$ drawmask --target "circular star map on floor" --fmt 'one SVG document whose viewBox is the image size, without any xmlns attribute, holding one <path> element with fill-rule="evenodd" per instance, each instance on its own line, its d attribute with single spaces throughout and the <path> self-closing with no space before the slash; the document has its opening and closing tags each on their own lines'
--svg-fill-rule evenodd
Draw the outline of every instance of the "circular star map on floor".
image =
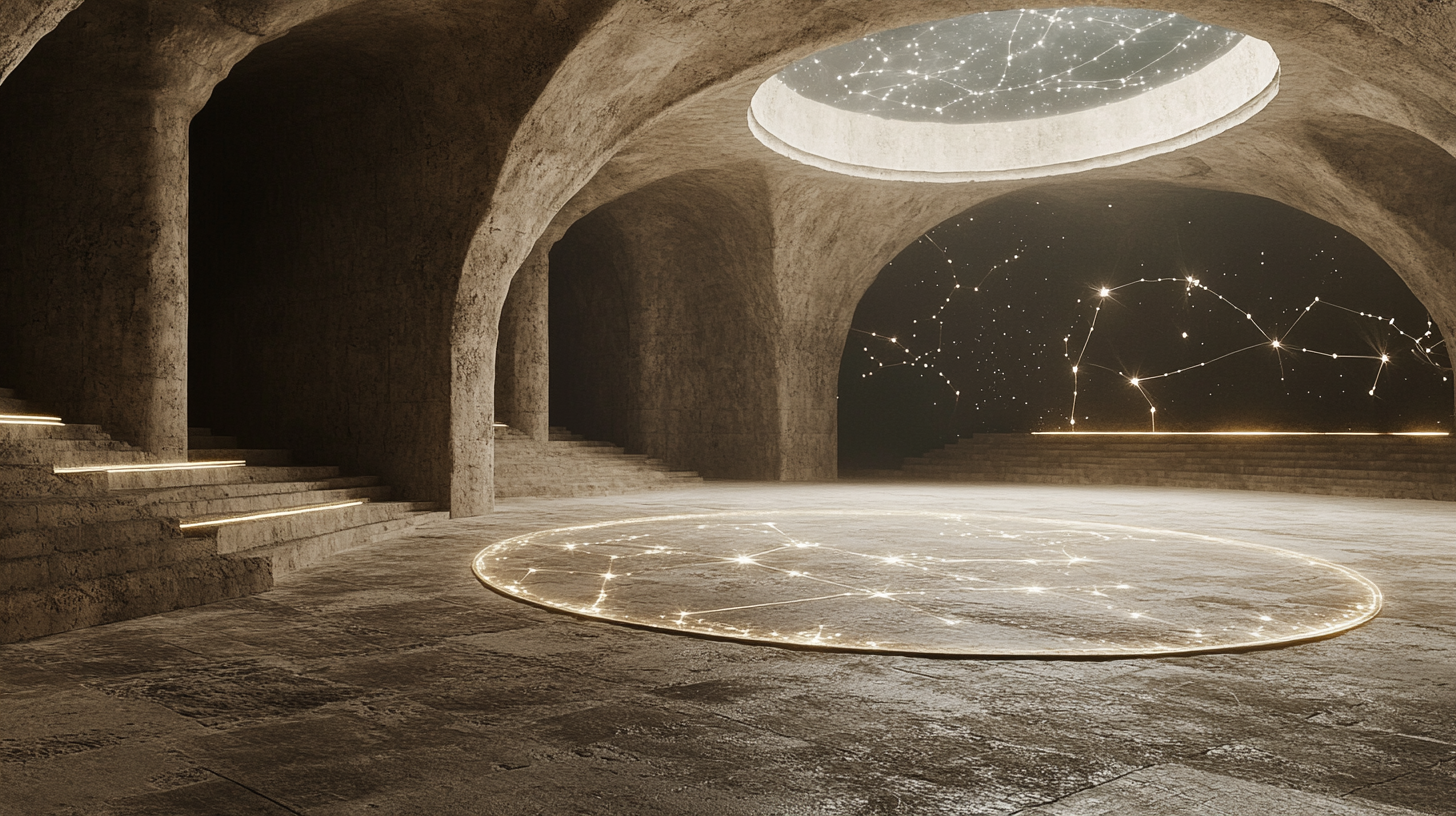
<svg viewBox="0 0 1456 816">
<path fill-rule="evenodd" d="M 498 542 L 476 555 L 473 571 L 489 588 L 527 603 L 591 618 L 672 632 L 786 646 L 920 655 L 1047 658 L 1159 656 L 1242 650 L 1325 638 L 1362 624 L 1378 614 L 1383 599 L 1377 586 L 1350 568 L 1289 550 L 1184 532 L 988 514 L 803 510 L 678 515 L 620 520 L 540 531 Z"/>
</svg>

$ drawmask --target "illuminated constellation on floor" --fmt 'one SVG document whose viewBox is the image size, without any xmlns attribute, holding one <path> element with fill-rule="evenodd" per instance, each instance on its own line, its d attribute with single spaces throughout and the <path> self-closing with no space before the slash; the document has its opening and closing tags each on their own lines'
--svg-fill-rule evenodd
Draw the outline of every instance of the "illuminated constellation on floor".
<svg viewBox="0 0 1456 816">
<path fill-rule="evenodd" d="M 816 54 L 792 65 L 779 75 L 798 94 L 843 109 L 894 119 L 966 123 L 1002 121 L 1065 114 L 1128 98 L 1198 71 L 1237 44 L 1243 35 L 1167 12 L 1093 7 L 1067 7 L 982 13 L 882 32 Z"/>
<path fill-rule="evenodd" d="M 535 532 L 491 545 L 476 556 L 474 570 L 480 580 L 502 594 L 549 609 L 654 629 L 781 645 L 920 654 L 1025 656 L 1132 656 L 1223 651 L 1315 639 L 1349 629 L 1375 616 L 1381 604 L 1379 588 L 1349 568 L 1287 550 L 1194 534 L 1082 522 L 950 513 L 803 510 L 700 514 L 631 519 Z"/>
<path fill-rule="evenodd" d="M 1338 360 L 1368 360 L 1377 362 L 1368 395 L 1374 396 L 1382 374 L 1391 362 L 1389 350 L 1382 350 L 1375 354 L 1341 353 L 1297 345 L 1290 340 L 1298 324 L 1315 308 L 1337 310 L 1386 325 L 1411 344 L 1411 353 L 1421 363 L 1443 371 L 1449 368 L 1434 356 L 1445 344 L 1445 340 L 1435 337 L 1433 324 L 1428 318 L 1426 331 L 1420 336 L 1409 334 L 1396 325 L 1395 319 L 1364 312 L 1324 301 L 1316 297 L 1300 311 L 1294 321 L 1282 332 L 1271 333 L 1256 321 L 1251 311 L 1245 310 L 1192 276 L 1181 278 L 1141 279 L 1113 287 L 1103 286 L 1089 302 L 1092 310 L 1085 335 L 1074 359 L 1071 334 L 1064 338 L 1064 357 L 1071 362 L 1072 393 L 1068 424 L 1076 426 L 1076 404 L 1081 376 L 1088 367 L 1112 372 L 1125 379 L 1148 403 L 1151 430 L 1156 431 L 1157 408 L 1146 386 L 1150 381 L 1189 373 L 1229 358 L 1259 349 L 1273 349 L 1283 372 L 1283 354 L 1307 354 Z M 1207 360 L 1160 373 L 1148 374 L 1129 373 L 1085 359 L 1104 301 L 1115 296 L 1116 292 L 1132 287 L 1169 284 L 1182 286 L 1188 296 L 1208 295 L 1241 317 L 1246 325 L 1261 337 L 1260 341 L 1220 354 Z"/>
<path fill-rule="evenodd" d="M 1408 333 L 1391 318 L 1332 303 L 1317 296 L 1296 313 L 1294 321 L 1281 332 L 1264 328 L 1250 310 L 1244 309 L 1192 276 L 1179 277 L 1143 278 L 1123 284 L 1094 288 L 1091 298 L 1077 300 L 1090 308 L 1085 333 L 1076 347 L 1070 333 L 1063 338 L 1063 355 L 1071 365 L 1071 398 L 1067 424 L 1075 427 L 1081 384 L 1089 369 L 1103 369 L 1125 380 L 1148 403 L 1150 428 L 1157 430 L 1157 406 L 1146 385 L 1152 381 L 1196 372 L 1223 360 L 1260 349 L 1273 349 L 1283 372 L 1284 355 L 1304 354 L 1360 364 L 1376 364 L 1367 394 L 1375 397 L 1382 375 L 1393 359 L 1388 348 L 1371 353 L 1345 352 L 1314 348 L 1293 342 L 1294 331 L 1306 315 L 1317 309 L 1346 313 L 1392 331 L 1410 345 L 1409 351 L 1417 362 L 1442 373 L 1445 380 L 1450 370 L 1445 339 L 1438 337 L 1433 323 L 1428 317 L 1425 332 L 1419 335 Z M 1257 341 L 1175 369 L 1153 373 L 1132 373 L 1086 358 L 1106 300 L 1115 300 L 1117 291 L 1149 285 L 1182 286 L 1187 296 L 1211 297 L 1258 337 Z M 962 389 L 946 371 L 945 314 L 958 297 L 976 297 L 993 276 L 1005 274 L 1028 250 L 1024 241 L 1018 244 L 1016 251 L 989 265 L 975 284 L 965 288 L 949 253 L 928 233 L 922 236 L 948 264 L 939 271 L 948 276 L 946 295 L 938 298 L 927 316 L 912 320 L 913 337 L 851 327 L 850 332 L 865 339 L 860 347 L 870 363 L 870 370 L 861 374 L 861 378 L 870 379 L 901 367 L 938 380 L 953 394 L 953 406 L 958 410 Z"/>
</svg>

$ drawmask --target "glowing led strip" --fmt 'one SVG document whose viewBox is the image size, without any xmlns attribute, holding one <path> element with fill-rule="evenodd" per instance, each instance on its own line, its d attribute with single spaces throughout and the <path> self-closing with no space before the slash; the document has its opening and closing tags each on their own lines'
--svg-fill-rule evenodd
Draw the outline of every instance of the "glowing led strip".
<svg viewBox="0 0 1456 816">
<path fill-rule="evenodd" d="M 60 417 L 39 415 L 15 414 L 0 414 L 0 424 L 41 425 L 59 426 L 64 424 Z"/>
<path fill-rule="evenodd" d="M 349 507 L 365 504 L 368 500 L 354 500 L 344 502 L 278 511 L 265 512 L 214 520 L 195 522 L 183 523 L 178 526 L 183 529 L 209 526 L 216 526 L 255 520 L 303 514 Z"/>
<path fill-rule="evenodd" d="M 1449 432 L 1302 432 L 1254 431 L 1192 432 L 1118 431 L 1053 431 L 1051 432 L 1033 432 L 1032 435 L 1105 436 L 1398 436 L 1421 437 L 1449 437 Z"/>
<path fill-rule="evenodd" d="M 56 467 L 52 470 L 56 473 L 80 473 L 101 472 L 116 473 L 180 471 L 243 467 L 247 464 L 245 460 L 221 460 L 217 461 L 178 463 L 104 465 L 69 467 Z"/>
</svg>

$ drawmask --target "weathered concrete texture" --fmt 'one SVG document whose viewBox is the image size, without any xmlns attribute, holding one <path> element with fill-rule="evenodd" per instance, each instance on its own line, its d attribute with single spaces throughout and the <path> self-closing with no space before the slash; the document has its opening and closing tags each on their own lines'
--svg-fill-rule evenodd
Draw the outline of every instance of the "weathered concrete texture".
<svg viewBox="0 0 1456 816">
<path fill-rule="evenodd" d="M 546 440 L 536 440 L 513 428 L 496 428 L 494 443 L 494 481 L 496 498 L 602 496 L 679 487 L 703 481 L 697 474 L 689 471 L 675 471 L 660 460 L 629 454 L 609 443 L 589 440 L 561 428 L 550 428 Z"/>
<path fill-rule="evenodd" d="M 912 0 L 892 4 L 845 0 L 747 0 L 730 4 L 428 0 L 253 2 L 86 0 L 39 43 L 0 88 L 0 376 L 85 421 L 98 421 L 159 455 L 177 455 L 190 398 L 208 408 L 198 414 L 315 457 L 381 473 L 412 497 L 450 501 L 457 516 L 489 510 L 497 325 L 512 275 L 583 215 L 618 199 L 639 198 L 615 210 L 640 275 L 667 261 L 710 275 L 723 239 L 735 243 L 720 299 L 741 323 L 725 338 L 767 331 L 757 348 L 693 346 L 643 354 L 644 433 L 667 457 L 709 472 L 793 479 L 833 473 L 828 337 L 843 313 L 811 311 L 837 291 L 857 300 L 873 251 L 846 267 L 806 252 L 786 263 L 791 247 L 907 241 L 966 206 L 1025 185 L 860 186 L 769 153 L 749 135 L 744 114 L 755 87 L 792 60 L 878 29 L 1002 7 L 990 0 Z M 1283 64 L 1281 95 L 1252 121 L 1190 149 L 1077 177 L 1090 182 L 1155 181 L 1267 195 L 1347 228 L 1390 260 L 1443 327 L 1456 326 L 1456 89 L 1450 8 L 1423 2 L 1183 0 L 1164 7 L 1268 40 Z M 60 7 L 27 0 L 0 18 L 3 43 L 34 41 L 34 24 Z M 719 405 L 720 378 L 753 369 L 767 380 L 744 378 L 742 412 Z M 639 334 L 660 344 L 707 302 L 695 302 L 679 317 L 653 317 Z M 792 219 L 785 199 L 753 189 L 800 186 Z M 719 297 L 719 288 L 704 283 L 672 297 Z M 662 234 L 685 224 L 702 246 Z M 713 191 L 701 201 L 684 195 L 695 184 Z"/>
<path fill-rule="evenodd" d="M 877 814 L 914 813 L 1191 815 L 1256 813 L 1402 816 L 1456 813 L 1456 691 L 1448 671 L 1455 646 L 1447 508 L 1432 503 L 1158 489 L 901 486 L 719 485 L 622 499 L 504 501 L 490 518 L 452 521 L 423 535 L 361 550 L 259 596 L 0 649 L 1 813 L 404 813 Z M 486 543 L 533 530 L 608 518 L 788 506 L 990 511 L 1180 529 L 1297 549 L 1357 568 L 1384 588 L 1388 606 L 1372 624 L 1325 642 L 1239 655 L 1104 662 L 960 661 L 790 651 L 633 630 L 529 608 L 484 589 L 469 576 L 468 561 Z"/>
<path fill-rule="evenodd" d="M 763 181 L 751 173 L 714 172 L 673 178 L 648 187 L 592 215 L 577 241 L 570 234 L 551 253 L 552 302 L 560 304 L 551 322 L 553 352 L 553 421 L 581 432 L 710 476 L 767 479 L 778 478 L 783 430 L 777 416 L 781 399 L 774 373 L 781 364 L 776 347 L 779 317 L 772 279 L 771 224 Z"/>
<path fill-rule="evenodd" d="M 443 501 L 450 499 L 450 341 L 454 286 L 480 205 L 489 195 L 493 146 L 526 101 L 531 72 L 544 69 L 541 62 L 475 64 L 480 53 L 553 51 L 552 32 L 523 26 L 507 38 L 494 29 L 513 8 L 478 8 L 477 33 L 463 38 L 448 14 L 376 5 L 321 19 L 259 49 L 222 84 L 194 126 L 193 284 L 203 325 L 194 342 L 194 413 L 248 436 L 291 447 L 305 460 L 337 461 L 347 468 L 379 473 L 410 497 Z M 348 35 L 361 28 L 379 32 L 368 44 Z M 510 275 L 503 275 L 493 295 L 497 311 Z M 489 434 L 471 440 L 488 457 Z M 309 74 L 308 84 L 295 84 L 301 70 Z"/>
<path fill-rule="evenodd" d="M 502 308 L 498 335 L 495 392 L 497 421 L 504 423 L 537 442 L 547 442 L 549 433 L 549 254 L 543 245 L 531 255 L 514 277 Z"/>
<path fill-rule="evenodd" d="M 4 81 L 17 64 L 24 58 L 39 39 L 54 28 L 65 15 L 79 6 L 82 0 L 9 0 L 0 10 L 0 84 Z"/>
</svg>

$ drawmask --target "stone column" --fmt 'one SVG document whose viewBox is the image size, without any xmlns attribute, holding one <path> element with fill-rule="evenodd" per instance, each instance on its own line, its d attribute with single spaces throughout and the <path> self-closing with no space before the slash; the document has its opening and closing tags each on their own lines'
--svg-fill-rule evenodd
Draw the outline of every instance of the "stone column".
<svg viewBox="0 0 1456 816">
<path fill-rule="evenodd" d="M 114 436 L 143 448 L 162 461 L 185 460 L 187 443 L 186 376 L 188 291 L 187 278 L 187 139 L 192 107 L 186 100 L 149 88 L 75 89 L 71 76 L 52 83 L 21 70 L 12 75 L 1 95 L 0 155 L 8 154 L 0 196 L 0 220 L 10 233 L 0 240 L 0 267 L 9 267 L 0 291 L 16 387 L 72 422 L 97 423 Z"/>
<path fill-rule="evenodd" d="M 546 441 L 549 434 L 549 371 L 548 288 L 549 248 L 540 243 L 513 278 L 501 313 L 497 350 L 496 379 L 496 419 L 538 441 Z"/>
</svg>

